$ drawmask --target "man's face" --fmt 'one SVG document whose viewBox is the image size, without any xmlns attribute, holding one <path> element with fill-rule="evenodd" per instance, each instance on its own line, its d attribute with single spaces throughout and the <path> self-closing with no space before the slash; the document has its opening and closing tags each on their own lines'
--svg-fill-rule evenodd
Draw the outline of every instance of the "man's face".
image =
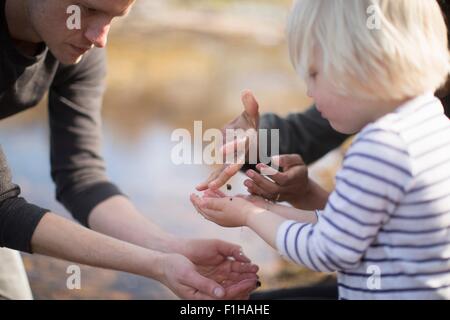
<svg viewBox="0 0 450 320">
<path fill-rule="evenodd" d="M 106 46 L 108 35 L 113 18 L 126 15 L 135 1 L 136 0 L 28 0 L 29 13 L 31 22 L 34 29 L 55 57 L 63 64 L 69 65 L 78 63 L 86 52 L 95 46 L 101 48 Z M 72 14 L 67 14 L 67 9 L 73 5 L 80 7 L 80 29 L 70 29 L 67 23 Z"/>
</svg>

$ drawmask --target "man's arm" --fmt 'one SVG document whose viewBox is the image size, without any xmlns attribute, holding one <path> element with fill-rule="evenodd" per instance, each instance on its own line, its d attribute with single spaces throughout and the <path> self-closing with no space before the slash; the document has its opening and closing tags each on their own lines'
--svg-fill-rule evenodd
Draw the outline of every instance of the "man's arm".
<svg viewBox="0 0 450 320">
<path fill-rule="evenodd" d="M 313 106 L 304 112 L 291 114 L 284 118 L 272 113 L 262 115 L 260 121 L 260 129 L 280 129 L 280 154 L 300 154 L 306 164 L 310 164 L 319 159 L 327 153 L 341 145 L 348 137 L 335 131 L 330 125 L 328 121 L 322 117 L 315 107 Z"/>
<path fill-rule="evenodd" d="M 160 250 L 169 251 L 168 247 L 173 242 L 165 243 L 170 239 L 169 235 L 152 222 L 144 217 L 122 193 L 116 186 L 109 181 L 106 175 L 105 163 L 101 155 L 101 113 L 103 93 L 105 89 L 106 61 L 105 50 L 92 49 L 77 66 L 62 66 L 58 72 L 49 94 L 49 111 L 51 131 L 51 154 L 52 176 L 56 184 L 57 199 L 63 203 L 76 219 L 86 226 L 103 233 L 142 246 Z"/>
<path fill-rule="evenodd" d="M 5 156 L 0 145 L 0 247 L 5 247 L 29 253 L 33 252 L 30 245 L 32 235 L 40 221 L 48 210 L 41 208 L 29 203 L 24 199 L 20 197 L 20 188 L 12 182 L 11 173 Z"/>
<path fill-rule="evenodd" d="M 186 241 L 181 241 L 171 234 L 168 233 L 150 220 L 143 216 L 129 200 L 123 196 L 114 196 L 102 202 L 94 208 L 89 216 L 88 224 L 94 230 L 128 242 L 148 248 L 164 252 L 176 252 L 184 254 L 188 248 L 185 247 Z"/>
<path fill-rule="evenodd" d="M 234 298 L 246 295 L 248 291 L 253 290 L 256 276 L 250 265 L 243 266 L 238 262 L 219 265 L 229 269 L 211 268 L 201 273 L 190 261 L 183 256 L 174 254 L 167 254 L 151 250 L 109 237 L 83 227 L 58 216 L 44 209 L 29 203 L 19 197 L 20 188 L 12 182 L 11 175 L 6 159 L 0 146 L 0 247 L 6 247 L 30 253 L 38 253 L 79 263 L 128 272 L 152 278 L 162 282 L 180 297 L 190 299 L 220 297 L 225 294 L 225 298 Z M 224 291 L 214 279 L 231 279 L 231 285 Z"/>
<path fill-rule="evenodd" d="M 175 252 L 185 255 L 195 263 L 202 264 L 213 260 L 219 264 L 219 258 L 225 260 L 230 256 L 241 262 L 249 262 L 236 245 L 218 241 L 204 241 L 200 243 L 194 239 L 188 241 L 179 239 L 163 230 L 150 220 L 144 217 L 135 207 L 107 177 L 105 171 L 105 164 L 101 154 L 101 112 L 103 92 L 105 88 L 106 64 L 105 50 L 93 49 L 86 54 L 80 63 L 74 66 L 61 66 L 50 89 L 49 98 L 49 111 L 51 134 L 51 157 L 52 177 L 56 184 L 56 196 L 78 221 L 94 230 L 143 247 L 165 252 Z M 193 243 L 198 247 L 207 247 L 204 257 L 198 257 L 198 252 L 189 245 Z M 217 254 L 211 260 L 206 251 Z"/>
<path fill-rule="evenodd" d="M 47 213 L 38 225 L 33 235 L 31 243 L 34 252 L 88 265 L 133 273 L 160 281 L 181 298 L 190 299 L 233 298 L 241 292 L 252 289 L 252 284 L 255 280 L 251 279 L 243 280 L 240 284 L 235 284 L 236 280 L 231 279 L 229 273 L 224 277 L 231 280 L 231 284 L 226 291 L 214 280 L 201 274 L 192 263 L 185 256 L 174 254 L 167 254 L 143 248 L 90 230 L 51 213 Z"/>
<path fill-rule="evenodd" d="M 158 252 L 149 250 L 97 233 L 49 212 L 44 216 L 34 232 L 31 243 L 32 252 L 92 266 L 128 272 L 152 278 L 158 280 L 162 280 L 163 276 L 163 271 L 161 268 L 163 254 Z"/>
<path fill-rule="evenodd" d="M 101 131 L 102 127 L 101 114 L 102 101 L 105 88 L 106 66 L 105 50 L 93 49 L 86 54 L 79 64 L 72 66 L 60 66 L 49 91 L 49 112 L 51 163 L 51 172 L 52 178 L 56 185 L 56 197 L 82 225 L 88 226 L 88 217 L 93 208 L 99 203 L 113 196 L 122 194 L 118 187 L 111 183 L 106 176 L 105 164 L 100 152 L 101 148 Z"/>
</svg>

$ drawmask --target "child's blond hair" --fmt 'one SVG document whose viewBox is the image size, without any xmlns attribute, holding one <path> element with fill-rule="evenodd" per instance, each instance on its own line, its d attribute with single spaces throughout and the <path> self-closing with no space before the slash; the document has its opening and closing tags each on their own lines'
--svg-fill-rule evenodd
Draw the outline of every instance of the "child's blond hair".
<svg viewBox="0 0 450 320">
<path fill-rule="evenodd" d="M 322 59 L 324 75 L 334 86 L 338 94 L 354 96 L 367 99 L 398 100 L 416 96 L 428 91 L 434 92 L 445 83 L 450 71 L 450 58 L 447 40 L 447 31 L 443 16 L 438 4 L 435 0 L 296 0 L 290 16 L 288 26 L 288 36 L 290 55 L 296 69 L 304 79 L 315 62 L 317 58 Z"/>
</svg>

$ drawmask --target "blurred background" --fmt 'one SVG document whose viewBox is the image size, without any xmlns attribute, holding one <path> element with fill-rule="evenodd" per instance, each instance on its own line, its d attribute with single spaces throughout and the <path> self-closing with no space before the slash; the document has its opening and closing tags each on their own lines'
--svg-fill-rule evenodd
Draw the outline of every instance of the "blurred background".
<svg viewBox="0 0 450 320">
<path fill-rule="evenodd" d="M 138 0 L 130 15 L 114 23 L 108 46 L 109 65 L 108 88 L 104 103 L 104 156 L 108 165 L 108 175 L 133 201 L 144 214 L 167 230 L 181 236 L 214 237 L 241 244 L 249 257 L 261 267 L 262 290 L 311 284 L 322 279 L 323 275 L 310 272 L 281 260 L 278 254 L 250 231 L 243 228 L 223 229 L 199 217 L 189 202 L 189 195 L 197 184 L 209 175 L 211 167 L 196 165 L 174 165 L 171 161 L 171 150 L 176 143 L 170 141 L 172 131 L 177 128 L 186 128 L 192 132 L 194 120 L 202 120 L 204 129 L 218 128 L 242 112 L 240 94 L 243 89 L 252 89 L 259 101 L 263 112 L 275 112 L 283 115 L 304 110 L 312 103 L 305 95 L 304 85 L 296 75 L 289 61 L 284 31 L 291 0 Z M 40 256 L 23 254 L 24 260 L 35 299 L 176 299 L 173 294 L 155 281 L 132 275 L 82 266 L 81 290 L 68 290 L 66 269 L 71 263 Z M 54 200 L 54 187 L 49 174 L 48 123 L 46 113 L 46 101 L 38 107 L 0 123 L 0 140 L 12 168 L 14 181 L 22 187 L 24 197 L 29 201 L 70 217 L 65 209 Z M 332 189 L 334 173 L 341 160 L 342 152 L 338 150 L 314 165 L 311 170 L 313 176 L 329 189 Z M 233 193 L 246 191 L 242 184 L 244 177 L 240 175 L 232 179 Z"/>
</svg>

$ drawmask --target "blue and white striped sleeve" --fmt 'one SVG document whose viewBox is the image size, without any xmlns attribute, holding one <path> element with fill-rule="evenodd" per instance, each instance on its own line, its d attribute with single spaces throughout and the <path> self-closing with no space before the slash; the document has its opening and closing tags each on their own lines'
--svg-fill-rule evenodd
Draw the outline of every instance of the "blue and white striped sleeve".
<svg viewBox="0 0 450 320">
<path fill-rule="evenodd" d="M 320 218 L 316 224 L 304 224 L 293 221 L 286 221 L 279 228 L 277 234 L 277 248 L 281 254 L 295 262 L 317 271 L 329 272 L 353 269 L 358 266 L 367 249 L 377 236 L 380 229 L 405 193 L 405 188 L 412 179 L 409 156 L 402 140 L 396 133 L 382 131 L 378 133 L 357 138 L 345 157 L 343 166 L 336 178 L 336 188 L 330 196 L 324 211 L 318 214 Z"/>
</svg>

